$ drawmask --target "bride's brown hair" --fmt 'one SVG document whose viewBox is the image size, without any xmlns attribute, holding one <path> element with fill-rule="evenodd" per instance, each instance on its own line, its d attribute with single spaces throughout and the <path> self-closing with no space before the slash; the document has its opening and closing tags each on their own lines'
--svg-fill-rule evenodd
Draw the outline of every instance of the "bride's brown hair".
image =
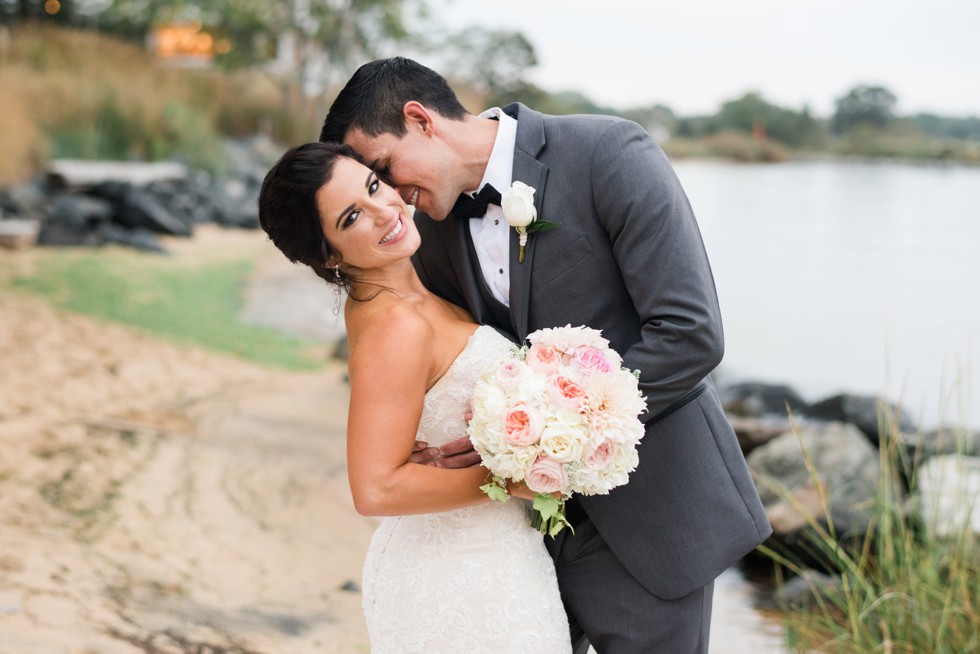
<svg viewBox="0 0 980 654">
<path fill-rule="evenodd" d="M 330 180 L 337 160 L 343 156 L 364 163 L 355 151 L 346 145 L 334 143 L 307 143 L 289 149 L 267 173 L 261 187 L 258 204 L 260 225 L 275 245 L 290 261 L 307 265 L 320 277 L 329 283 L 339 286 L 349 294 L 355 279 L 349 270 L 339 268 L 343 258 L 324 236 L 316 196 L 319 189 Z"/>
</svg>

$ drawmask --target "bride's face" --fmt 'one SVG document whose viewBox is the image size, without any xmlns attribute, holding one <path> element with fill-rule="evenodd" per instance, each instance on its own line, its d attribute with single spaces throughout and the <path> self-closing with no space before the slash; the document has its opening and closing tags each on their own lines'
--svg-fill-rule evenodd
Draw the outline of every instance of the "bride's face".
<svg viewBox="0 0 980 654">
<path fill-rule="evenodd" d="M 319 189 L 316 196 L 322 229 L 329 243 L 340 252 L 344 264 L 363 270 L 374 269 L 409 258 L 420 246 L 420 237 L 406 204 L 393 188 L 383 183 L 371 169 L 348 157 L 341 157 L 336 161 L 331 179 Z"/>
</svg>

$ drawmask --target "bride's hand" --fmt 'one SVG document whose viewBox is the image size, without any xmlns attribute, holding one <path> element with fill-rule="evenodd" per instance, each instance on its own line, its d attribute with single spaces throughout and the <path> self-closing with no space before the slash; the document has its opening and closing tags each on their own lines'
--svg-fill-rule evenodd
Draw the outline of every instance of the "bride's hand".
<svg viewBox="0 0 980 654">
<path fill-rule="evenodd" d="M 507 493 L 511 496 L 529 500 L 533 500 L 535 496 L 535 492 L 528 488 L 524 482 L 518 482 L 508 479 L 506 482 Z"/>
<path fill-rule="evenodd" d="M 425 441 L 416 441 L 413 451 L 409 458 L 409 462 L 444 468 L 464 468 L 479 464 L 481 460 L 479 454 L 474 450 L 471 442 L 468 437 L 463 437 L 445 444 L 439 448 L 431 447 Z"/>
</svg>

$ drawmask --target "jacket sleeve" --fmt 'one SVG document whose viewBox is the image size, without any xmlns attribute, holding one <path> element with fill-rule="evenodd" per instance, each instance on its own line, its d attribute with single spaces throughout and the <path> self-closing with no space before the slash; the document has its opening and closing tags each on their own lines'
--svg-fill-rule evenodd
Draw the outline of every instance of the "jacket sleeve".
<svg viewBox="0 0 980 654">
<path fill-rule="evenodd" d="M 647 398 L 648 411 L 642 418 L 648 422 L 687 394 L 720 363 L 724 350 L 722 322 L 711 270 L 692 208 L 664 152 L 639 125 L 628 121 L 612 121 L 596 144 L 591 166 L 592 188 L 596 214 L 609 236 L 613 254 L 642 325 L 640 340 L 623 353 L 625 366 L 640 371 L 640 386 Z"/>
</svg>

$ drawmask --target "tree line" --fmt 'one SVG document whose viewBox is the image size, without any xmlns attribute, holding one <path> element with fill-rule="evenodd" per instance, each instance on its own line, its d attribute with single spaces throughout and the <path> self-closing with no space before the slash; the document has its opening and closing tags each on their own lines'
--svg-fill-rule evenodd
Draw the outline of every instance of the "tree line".
<svg viewBox="0 0 980 654">
<path fill-rule="evenodd" d="M 404 52 L 427 61 L 433 60 L 473 104 L 502 105 L 517 99 L 548 113 L 615 113 L 637 121 L 661 139 L 704 139 L 719 134 L 741 134 L 756 141 L 774 142 L 790 149 L 819 150 L 834 147 L 883 154 L 912 149 L 928 158 L 959 150 L 922 144 L 928 139 L 980 143 L 980 117 L 952 117 L 926 113 L 904 116 L 896 114 L 897 96 L 882 85 L 860 84 L 836 98 L 834 114 L 826 118 L 815 116 L 808 107 L 792 108 L 775 105 L 754 91 L 725 102 L 711 115 L 681 116 L 662 104 L 624 110 L 603 106 L 577 91 L 548 92 L 527 81 L 527 73 L 538 64 L 533 44 L 520 32 L 473 27 L 453 32 L 440 25 L 429 0 L 211 0 L 207 3 L 188 0 L 0 0 L 0 22 L 7 24 L 52 23 L 97 31 L 144 43 L 154 27 L 163 24 L 196 24 L 216 41 L 212 62 L 217 68 L 265 68 L 286 78 L 309 95 L 309 113 L 321 112 L 329 94 L 363 61 Z"/>
</svg>

